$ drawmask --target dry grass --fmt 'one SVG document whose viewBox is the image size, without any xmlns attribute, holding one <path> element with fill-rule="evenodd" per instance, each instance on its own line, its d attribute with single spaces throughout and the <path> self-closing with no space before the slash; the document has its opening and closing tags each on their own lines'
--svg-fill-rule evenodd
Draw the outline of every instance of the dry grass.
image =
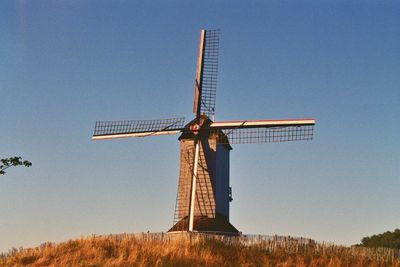
<svg viewBox="0 0 400 267">
<path fill-rule="evenodd" d="M 384 249 L 371 249 L 356 247 L 346 247 L 329 244 L 317 244 L 313 243 L 303 244 L 293 241 L 260 240 L 256 243 L 255 240 L 214 238 L 199 236 L 183 236 L 171 238 L 170 236 L 153 234 L 133 235 L 95 236 L 68 241 L 59 244 L 45 243 L 38 247 L 29 249 L 12 249 L 6 254 L 0 255 L 0 266 L 134 266 L 283 266 L 391 266 L 396 267 L 400 266 L 400 256 L 399 251 Z"/>
</svg>

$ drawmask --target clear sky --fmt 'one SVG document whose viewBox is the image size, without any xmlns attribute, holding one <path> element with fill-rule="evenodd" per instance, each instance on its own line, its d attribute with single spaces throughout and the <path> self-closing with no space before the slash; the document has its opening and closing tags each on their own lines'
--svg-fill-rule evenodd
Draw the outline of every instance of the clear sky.
<svg viewBox="0 0 400 267">
<path fill-rule="evenodd" d="M 400 104 L 400 5 L 398 1 L 101 1 L 5 1 L 0 2 L 0 91 L 1 95 L 0 140 L 0 157 L 19 155 L 33 162 L 32 168 L 13 168 L 0 178 L 0 251 L 7 251 L 10 247 L 33 246 L 46 241 L 61 241 L 83 235 L 168 230 L 172 225 L 177 187 L 179 154 L 178 136 L 166 136 L 93 142 L 91 138 L 95 120 L 152 119 L 186 116 L 187 120 L 193 119 L 191 113 L 199 31 L 203 28 L 221 28 L 220 67 L 217 93 L 216 120 L 254 119 L 275 119 L 313 117 L 317 119 L 314 141 L 245 145 L 235 145 L 231 153 L 231 183 L 234 199 L 231 205 L 231 223 L 244 233 L 302 236 L 345 244 L 358 243 L 362 237 L 400 227 Z"/>
</svg>

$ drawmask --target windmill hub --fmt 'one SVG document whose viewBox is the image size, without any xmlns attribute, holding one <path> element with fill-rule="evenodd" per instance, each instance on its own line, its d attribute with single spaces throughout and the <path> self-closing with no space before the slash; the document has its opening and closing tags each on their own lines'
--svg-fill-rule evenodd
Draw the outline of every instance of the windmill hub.
<svg viewBox="0 0 400 267">
<path fill-rule="evenodd" d="M 197 124 L 194 124 L 190 126 L 190 131 L 191 129 L 192 133 L 197 134 L 200 128 L 201 127 Z"/>
<path fill-rule="evenodd" d="M 229 157 L 232 144 L 280 142 L 312 139 L 315 120 L 311 118 L 297 119 L 263 120 L 247 120 L 214 122 L 208 118 L 214 118 L 218 65 L 219 37 L 219 30 L 200 30 L 200 37 L 194 91 L 193 111 L 195 118 L 184 126 L 185 118 L 179 118 L 148 120 L 108 121 L 97 121 L 92 139 L 95 140 L 176 134 L 180 133 L 180 165 L 178 186 L 173 225 L 169 232 L 186 231 L 193 232 L 193 231 L 234 235 L 238 234 L 238 230 L 229 222 L 229 207 L 232 196 L 229 178 Z"/>
<path fill-rule="evenodd" d="M 199 115 L 201 116 L 197 117 L 187 124 L 185 127 L 189 129 L 192 133 L 197 134 L 199 133 L 199 131 L 203 133 L 203 132 L 208 131 L 212 122 L 206 115 Z"/>
</svg>

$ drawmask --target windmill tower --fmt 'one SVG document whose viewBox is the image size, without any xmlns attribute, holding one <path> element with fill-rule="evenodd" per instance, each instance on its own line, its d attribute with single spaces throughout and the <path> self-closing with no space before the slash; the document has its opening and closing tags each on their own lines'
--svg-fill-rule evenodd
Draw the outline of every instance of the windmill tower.
<svg viewBox="0 0 400 267">
<path fill-rule="evenodd" d="M 193 111 L 195 118 L 185 125 L 184 118 L 132 121 L 96 121 L 93 140 L 176 134 L 180 133 L 180 169 L 173 225 L 169 232 L 188 231 L 206 232 L 235 235 L 239 232 L 229 221 L 229 205 L 232 198 L 229 180 L 229 156 L 232 144 L 279 142 L 303 140 L 311 140 L 313 136 L 313 127 L 316 121 L 311 118 L 276 120 L 249 120 L 214 122 L 216 89 L 217 81 L 219 41 L 219 30 L 200 30 L 200 36 L 194 93 Z"/>
</svg>

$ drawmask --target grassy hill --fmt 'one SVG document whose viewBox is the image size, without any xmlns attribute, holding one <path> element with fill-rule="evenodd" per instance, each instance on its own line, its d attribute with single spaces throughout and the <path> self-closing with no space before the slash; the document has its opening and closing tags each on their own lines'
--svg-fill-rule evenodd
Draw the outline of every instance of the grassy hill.
<svg viewBox="0 0 400 267">
<path fill-rule="evenodd" d="M 7 253 L 0 256 L 0 266 L 151 266 L 361 266 L 400 266 L 400 250 L 377 248 L 349 247 L 338 246 L 331 244 L 320 244 L 313 242 L 300 242 L 294 239 L 267 240 L 258 238 L 224 238 L 220 237 L 214 238 L 201 235 L 193 235 L 171 236 L 163 234 L 141 234 L 137 235 L 123 234 L 122 235 L 94 236 L 71 240 L 57 244 L 45 243 L 35 248 L 19 249 L 12 249 Z"/>
</svg>

